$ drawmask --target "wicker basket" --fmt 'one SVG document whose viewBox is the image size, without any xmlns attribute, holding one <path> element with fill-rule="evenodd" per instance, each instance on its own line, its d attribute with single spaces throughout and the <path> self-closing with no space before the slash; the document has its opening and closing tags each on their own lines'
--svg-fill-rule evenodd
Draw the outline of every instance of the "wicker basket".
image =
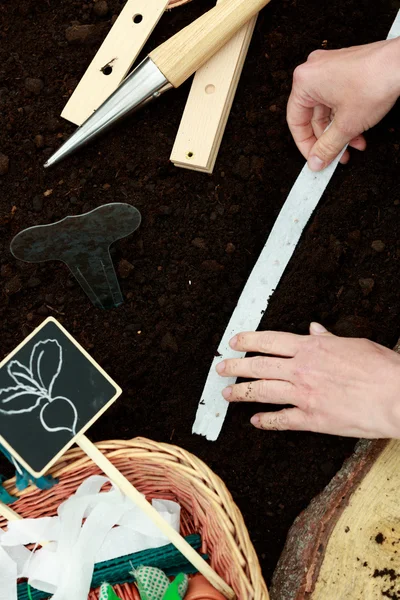
<svg viewBox="0 0 400 600">
<path fill-rule="evenodd" d="M 197 532 L 201 533 L 203 544 L 202 551 L 210 556 L 211 565 L 234 590 L 239 600 L 268 600 L 268 593 L 256 554 L 240 512 L 223 482 L 198 458 L 178 447 L 141 438 L 128 441 L 116 440 L 98 443 L 98 447 L 107 457 L 148 499 L 161 498 L 176 500 L 181 506 L 181 534 L 186 535 Z M 55 515 L 59 504 L 75 492 L 80 483 L 89 476 L 100 473 L 98 467 L 77 447 L 67 452 L 51 470 L 51 474 L 59 479 L 59 483 L 49 490 L 42 491 L 31 487 L 19 493 L 15 487 L 15 479 L 8 480 L 4 485 L 8 491 L 20 498 L 11 506 L 23 517 L 39 517 Z M 126 584 L 115 588 L 116 593 L 124 600 L 139 600 L 135 586 Z M 88 598 L 96 600 L 97 596 L 93 590 Z M 0 518 L 0 527 L 5 527 L 5 521 Z"/>
</svg>

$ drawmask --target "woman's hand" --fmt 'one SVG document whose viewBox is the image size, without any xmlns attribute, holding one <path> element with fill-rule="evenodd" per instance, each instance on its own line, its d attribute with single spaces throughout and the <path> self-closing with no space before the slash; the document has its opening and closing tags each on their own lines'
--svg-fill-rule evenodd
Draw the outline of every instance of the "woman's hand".
<svg viewBox="0 0 400 600">
<path fill-rule="evenodd" d="M 364 150 L 366 146 L 365 139 L 361 134 L 379 122 L 390 111 L 400 94 L 400 38 L 349 48 L 329 51 L 319 50 L 312 52 L 305 63 L 296 68 L 293 77 L 293 85 L 287 108 L 287 121 L 296 144 L 312 170 L 319 171 L 326 167 L 348 143 L 359 150 Z M 340 161 L 344 163 L 348 161 L 349 155 L 347 150 Z M 332 120 L 332 126 L 324 133 L 325 129 Z"/>
<path fill-rule="evenodd" d="M 263 353 L 253 358 L 229 359 L 216 366 L 219 375 L 254 379 L 249 383 L 240 383 L 224 389 L 223 395 L 230 402 L 256 402 L 283 405 L 291 404 L 294 408 L 285 408 L 277 412 L 260 412 L 251 419 L 252 424 L 261 429 L 274 430 L 304 430 L 352 437 L 375 438 L 400 438 L 400 355 L 366 339 L 339 338 L 329 333 L 319 324 L 311 323 L 309 336 L 277 332 L 258 332 L 240 333 L 231 340 L 231 347 L 238 351 Z"/>
</svg>

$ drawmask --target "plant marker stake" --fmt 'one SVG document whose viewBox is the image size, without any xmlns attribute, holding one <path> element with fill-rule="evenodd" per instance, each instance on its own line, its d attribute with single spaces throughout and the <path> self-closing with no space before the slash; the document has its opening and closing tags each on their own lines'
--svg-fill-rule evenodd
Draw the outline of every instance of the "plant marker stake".
<svg viewBox="0 0 400 600">
<path fill-rule="evenodd" d="M 123 303 L 123 299 L 117 278 L 109 252 L 109 248 L 112 243 L 134 232 L 140 226 L 141 216 L 138 210 L 129 204 L 114 203 L 104 205 L 82 215 L 70 216 L 52 224 L 32 227 L 24 230 L 15 236 L 11 243 L 11 252 L 18 259 L 28 262 L 39 262 L 56 260 L 65 262 L 95 307 L 103 309 L 117 307 Z"/>
<path fill-rule="evenodd" d="M 125 77 L 168 5 L 168 0 L 128 0 L 95 56 L 68 101 L 62 112 L 61 116 L 79 126 L 115 91 Z"/>
<path fill-rule="evenodd" d="M 257 19 L 257 14 L 216 54 L 196 72 L 192 84 L 179 127 L 171 154 L 170 159 L 175 166 L 201 172 L 212 173 L 217 157 L 245 60 Z"/>
<path fill-rule="evenodd" d="M 128 76 L 111 96 L 104 102 L 48 160 L 44 166 L 48 167 L 58 162 L 105 131 L 113 124 L 173 87 L 178 87 L 215 54 L 234 34 L 263 8 L 271 0 L 224 0 L 151 52 L 149 56 Z"/>
<path fill-rule="evenodd" d="M 234 592 L 189 543 L 164 520 L 147 500 L 129 481 L 98 449 L 84 434 L 89 427 L 108 409 L 122 392 L 117 385 L 56 319 L 49 317 L 35 330 L 7 357 L 0 364 L 0 442 L 23 467 L 36 477 L 41 477 L 75 442 L 122 492 L 142 510 L 191 564 L 230 600 L 235 598 Z M 0 513 L 6 518 L 15 519 L 14 511 L 0 503 Z"/>
<path fill-rule="evenodd" d="M 229 403 L 222 396 L 223 389 L 235 383 L 236 377 L 221 377 L 216 370 L 216 365 L 225 359 L 245 357 L 245 353 L 232 350 L 229 345 L 230 339 L 239 332 L 256 330 L 268 305 L 269 299 L 276 288 L 291 258 L 303 231 L 315 209 L 338 164 L 340 159 L 346 148 L 344 148 L 337 158 L 326 168 L 318 173 L 312 172 L 306 163 L 290 192 L 280 212 L 264 247 L 247 281 L 218 348 L 218 356 L 213 359 L 198 407 L 192 432 L 204 436 L 211 441 L 215 441 L 219 436 L 228 408 Z M 388 35 L 388 39 L 400 36 L 400 11 L 399 11 Z"/>
</svg>

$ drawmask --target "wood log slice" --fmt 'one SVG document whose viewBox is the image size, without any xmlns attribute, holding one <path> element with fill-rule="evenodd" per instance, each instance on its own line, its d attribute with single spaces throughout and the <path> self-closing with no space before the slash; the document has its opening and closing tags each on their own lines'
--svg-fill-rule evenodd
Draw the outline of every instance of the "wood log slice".
<svg viewBox="0 0 400 600">
<path fill-rule="evenodd" d="M 289 533 L 284 550 L 274 574 L 270 595 L 271 600 L 374 600 L 383 599 L 400 600 L 400 440 L 361 440 L 357 445 L 354 453 L 324 490 L 295 521 Z"/>
</svg>

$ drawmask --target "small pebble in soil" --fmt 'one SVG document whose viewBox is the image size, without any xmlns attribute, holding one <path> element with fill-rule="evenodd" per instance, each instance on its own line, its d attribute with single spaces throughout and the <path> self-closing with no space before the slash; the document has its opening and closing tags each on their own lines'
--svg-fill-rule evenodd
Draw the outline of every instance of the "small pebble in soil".
<svg viewBox="0 0 400 600">
<path fill-rule="evenodd" d="M 194 247 L 203 250 L 207 250 L 207 245 L 204 239 L 202 238 L 194 238 L 191 243 Z"/>
<path fill-rule="evenodd" d="M 235 252 L 236 248 L 234 244 L 230 242 L 226 245 L 225 252 L 228 254 L 233 254 Z"/>
<path fill-rule="evenodd" d="M 167 206 L 163 205 L 158 208 L 159 215 L 168 216 L 172 214 L 173 210 L 171 206 Z"/>
<path fill-rule="evenodd" d="M 356 230 L 349 232 L 348 236 L 347 241 L 350 246 L 356 246 L 360 243 L 361 237 L 361 233 L 359 230 Z"/>
<path fill-rule="evenodd" d="M 0 274 L 2 278 L 10 278 L 12 275 L 12 269 L 11 265 L 7 264 L 3 264 L 5 265 L 2 265 L 0 270 Z"/>
<path fill-rule="evenodd" d="M 176 340 L 174 336 L 169 332 L 167 332 L 163 337 L 161 341 L 161 348 L 165 351 L 166 351 L 170 350 L 174 352 L 178 352 L 178 345 Z"/>
<path fill-rule="evenodd" d="M 219 263 L 215 260 L 207 260 L 202 262 L 202 268 L 207 271 L 216 272 L 222 271 L 225 267 Z"/>
<path fill-rule="evenodd" d="M 106 0 L 97 0 L 94 5 L 93 10 L 94 14 L 97 16 L 102 17 L 106 16 L 109 10 L 108 4 L 107 4 Z"/>
<path fill-rule="evenodd" d="M 250 173 L 250 161 L 248 157 L 243 155 L 241 155 L 232 170 L 234 174 L 238 176 L 244 180 L 248 180 Z"/>
<path fill-rule="evenodd" d="M 9 167 L 9 157 L 6 155 L 2 153 L 0 153 L 0 175 L 4 175 L 8 173 Z"/>
<path fill-rule="evenodd" d="M 384 251 L 386 246 L 384 242 L 381 240 L 376 240 L 372 242 L 371 247 L 373 250 L 379 253 L 383 252 Z"/>
<path fill-rule="evenodd" d="M 125 279 L 134 271 L 134 267 L 130 262 L 125 259 L 121 259 L 118 264 L 118 272 L 121 278 Z"/>
<path fill-rule="evenodd" d="M 264 158 L 255 155 L 251 157 L 251 172 L 256 174 L 260 176 L 262 173 L 264 168 L 265 162 Z"/>
<path fill-rule="evenodd" d="M 56 132 L 57 130 L 60 126 L 60 122 L 58 118 L 54 116 L 50 116 L 46 121 L 46 127 L 48 131 L 52 132 Z"/>
<path fill-rule="evenodd" d="M 22 285 L 19 277 L 16 274 L 16 276 L 6 283 L 4 287 L 4 290 L 7 295 L 12 295 L 17 293 L 22 289 Z"/>
<path fill-rule="evenodd" d="M 36 148 L 40 149 L 44 147 L 45 143 L 44 137 L 41 135 L 39 134 L 35 136 L 34 141 Z"/>
<path fill-rule="evenodd" d="M 348 315 L 340 318 L 333 327 L 333 331 L 336 335 L 346 337 L 371 338 L 373 334 L 373 328 L 370 322 L 366 318 L 354 315 Z"/>
<path fill-rule="evenodd" d="M 43 197 L 38 195 L 35 195 L 32 201 L 32 207 L 35 212 L 40 212 L 43 208 Z"/>
<path fill-rule="evenodd" d="M 65 34 L 66 39 L 69 43 L 74 44 L 86 44 L 88 45 L 93 44 L 99 41 L 103 38 L 106 31 L 107 25 L 106 23 L 98 23 L 100 24 L 95 24 L 73 25 L 67 28 Z"/>
<path fill-rule="evenodd" d="M 49 314 L 49 310 L 44 304 L 37 309 L 37 314 L 41 315 L 42 316 L 47 316 Z"/>
<path fill-rule="evenodd" d="M 27 283 L 27 287 L 32 288 L 33 288 L 37 287 L 41 285 L 41 281 L 39 278 L 35 277 L 31 277 L 28 281 Z"/>
<path fill-rule="evenodd" d="M 370 278 L 360 278 L 358 282 L 364 296 L 368 296 L 372 291 L 374 287 L 375 284 L 374 279 Z"/>
<path fill-rule="evenodd" d="M 38 96 L 43 89 L 44 87 L 44 84 L 42 80 L 38 78 L 33 78 L 29 77 L 25 79 L 25 86 L 28 91 Z"/>
</svg>

